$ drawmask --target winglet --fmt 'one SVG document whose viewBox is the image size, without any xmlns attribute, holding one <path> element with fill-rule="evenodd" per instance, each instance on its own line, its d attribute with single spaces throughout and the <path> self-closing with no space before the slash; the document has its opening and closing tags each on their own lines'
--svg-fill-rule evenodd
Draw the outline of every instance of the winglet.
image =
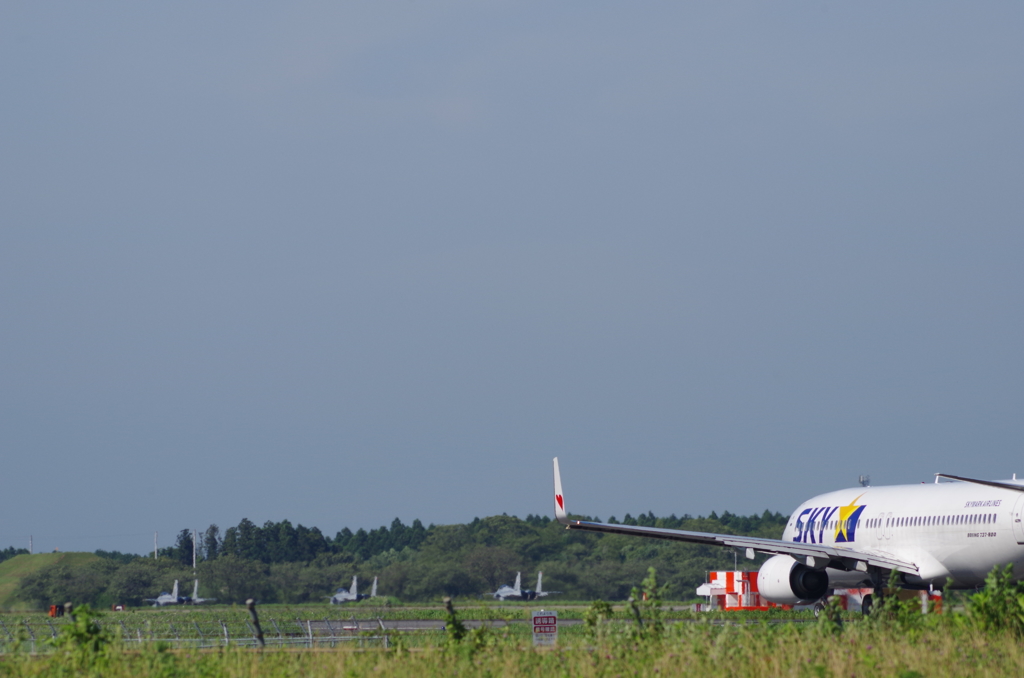
<svg viewBox="0 0 1024 678">
<path fill-rule="evenodd" d="M 558 458 L 553 459 L 554 471 L 554 496 L 555 504 L 554 509 L 556 521 L 567 526 L 569 522 L 567 514 L 560 476 Z"/>
</svg>

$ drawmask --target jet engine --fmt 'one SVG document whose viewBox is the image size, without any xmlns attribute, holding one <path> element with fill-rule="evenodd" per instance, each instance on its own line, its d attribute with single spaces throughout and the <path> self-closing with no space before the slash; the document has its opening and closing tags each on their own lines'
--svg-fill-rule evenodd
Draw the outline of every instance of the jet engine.
<svg viewBox="0 0 1024 678">
<path fill-rule="evenodd" d="M 789 555 L 777 555 L 764 562 L 758 573 L 758 590 L 763 597 L 774 603 L 791 605 L 815 602 L 825 596 L 829 587 L 829 577 L 824 569 L 816 570 L 798 562 Z"/>
</svg>

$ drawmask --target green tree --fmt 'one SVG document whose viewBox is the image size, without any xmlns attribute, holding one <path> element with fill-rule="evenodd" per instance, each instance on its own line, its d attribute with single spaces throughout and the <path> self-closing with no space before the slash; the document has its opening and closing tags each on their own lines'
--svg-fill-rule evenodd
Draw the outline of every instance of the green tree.
<svg viewBox="0 0 1024 678">
<path fill-rule="evenodd" d="M 211 524 L 204 533 L 202 542 L 203 546 L 203 554 L 204 560 L 213 560 L 220 554 L 221 540 L 219 527 L 215 524 Z"/>
<path fill-rule="evenodd" d="M 226 554 L 212 561 L 205 561 L 198 570 L 198 576 L 215 592 L 219 603 L 242 603 L 249 598 L 270 602 L 273 600 L 273 590 L 270 586 L 268 575 L 270 569 L 262 562 L 240 558 L 232 554 Z"/>
<path fill-rule="evenodd" d="M 185 566 L 191 567 L 193 560 L 193 553 L 194 543 L 192 530 L 186 529 L 182 529 L 178 534 L 175 545 L 175 555 L 178 562 Z"/>
<path fill-rule="evenodd" d="M 522 561 L 516 552 L 506 548 L 491 546 L 478 546 L 466 555 L 464 561 L 466 570 L 475 577 L 483 580 L 490 591 L 495 591 L 499 586 L 511 582 L 516 571 L 522 569 Z"/>
<path fill-rule="evenodd" d="M 105 595 L 111 578 L 118 568 L 117 563 L 106 559 L 98 559 L 76 566 L 72 566 L 59 561 L 43 567 L 23 578 L 20 583 L 18 593 L 20 599 L 40 607 L 70 601 L 76 603 L 106 604 L 107 599 Z"/>
<path fill-rule="evenodd" d="M 145 604 L 145 598 L 155 598 L 162 592 L 171 590 L 175 579 L 179 580 L 179 587 L 190 578 L 191 571 L 175 561 L 166 559 L 138 558 L 118 568 L 111 576 L 108 588 L 108 592 L 113 602 L 136 606 Z"/>
</svg>

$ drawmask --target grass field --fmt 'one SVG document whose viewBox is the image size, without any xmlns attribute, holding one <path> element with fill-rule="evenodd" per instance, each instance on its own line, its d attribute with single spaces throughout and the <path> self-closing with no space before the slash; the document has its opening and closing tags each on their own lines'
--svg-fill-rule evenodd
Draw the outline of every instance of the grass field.
<svg viewBox="0 0 1024 678">
<path fill-rule="evenodd" d="M 176 651 L 150 646 L 138 651 L 125 651 L 115 644 L 99 651 L 72 648 L 48 654 L 9 653 L 0 660 L 0 671 L 9 676 L 78 675 L 126 676 L 395 676 L 583 676 L 587 677 L 684 675 L 739 678 L 800 677 L 904 678 L 1021 675 L 1024 665 L 1024 650 L 1016 637 L 1006 633 L 985 632 L 944 622 L 919 628 L 853 622 L 836 632 L 815 624 L 717 626 L 704 624 L 670 626 L 661 640 L 632 640 L 619 621 L 607 625 L 604 637 L 564 633 L 557 648 L 533 649 L 526 633 L 493 633 L 450 645 L 407 650 L 401 644 L 388 650 L 317 649 L 281 650 L 227 649 Z"/>
</svg>

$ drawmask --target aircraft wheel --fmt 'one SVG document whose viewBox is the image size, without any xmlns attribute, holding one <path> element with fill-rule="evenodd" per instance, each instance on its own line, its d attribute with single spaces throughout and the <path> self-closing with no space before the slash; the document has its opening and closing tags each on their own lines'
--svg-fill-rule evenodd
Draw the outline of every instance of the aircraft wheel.
<svg viewBox="0 0 1024 678">
<path fill-rule="evenodd" d="M 862 614 L 865 616 L 870 616 L 873 603 L 873 596 L 870 594 L 864 596 L 862 603 Z"/>
<path fill-rule="evenodd" d="M 824 610 L 825 606 L 823 602 L 819 601 L 814 606 L 813 611 L 815 618 L 819 617 Z"/>
</svg>

